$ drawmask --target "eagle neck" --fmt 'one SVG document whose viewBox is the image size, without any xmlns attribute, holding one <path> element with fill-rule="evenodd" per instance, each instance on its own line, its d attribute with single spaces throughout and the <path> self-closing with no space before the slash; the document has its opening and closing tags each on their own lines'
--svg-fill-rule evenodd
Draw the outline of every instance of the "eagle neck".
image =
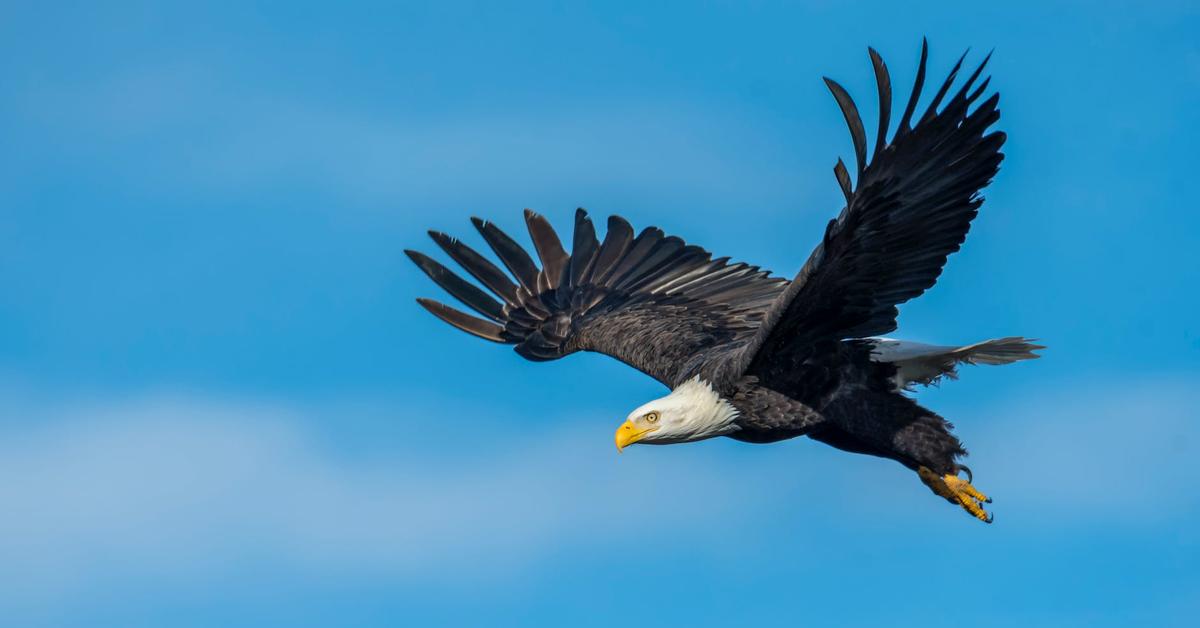
<svg viewBox="0 0 1200 628">
<path fill-rule="evenodd" d="M 736 407 L 718 393 L 710 383 L 697 375 L 677 386 L 668 397 L 685 408 L 691 434 L 690 440 L 697 440 L 727 434 L 737 430 L 735 421 L 739 413 Z"/>
</svg>

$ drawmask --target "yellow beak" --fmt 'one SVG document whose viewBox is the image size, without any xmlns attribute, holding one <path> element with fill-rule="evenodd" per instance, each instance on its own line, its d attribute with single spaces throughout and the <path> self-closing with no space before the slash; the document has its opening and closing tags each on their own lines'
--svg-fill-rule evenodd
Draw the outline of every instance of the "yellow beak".
<svg viewBox="0 0 1200 628">
<path fill-rule="evenodd" d="M 638 428 L 631 420 L 626 420 L 617 430 L 615 434 L 615 445 L 620 453 L 624 448 L 641 440 L 648 433 L 656 428 Z"/>
</svg>

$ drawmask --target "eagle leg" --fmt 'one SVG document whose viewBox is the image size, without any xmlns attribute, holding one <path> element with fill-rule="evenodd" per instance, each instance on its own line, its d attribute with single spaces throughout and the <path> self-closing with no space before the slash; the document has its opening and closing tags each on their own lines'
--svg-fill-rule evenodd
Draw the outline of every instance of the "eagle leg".
<svg viewBox="0 0 1200 628">
<path fill-rule="evenodd" d="M 976 489 L 968 480 L 964 480 L 953 474 L 938 475 L 927 467 L 922 466 L 917 470 L 921 480 L 936 494 L 961 507 L 972 516 L 986 523 L 992 523 L 994 517 L 983 509 L 982 504 L 991 503 L 991 499 Z"/>
</svg>

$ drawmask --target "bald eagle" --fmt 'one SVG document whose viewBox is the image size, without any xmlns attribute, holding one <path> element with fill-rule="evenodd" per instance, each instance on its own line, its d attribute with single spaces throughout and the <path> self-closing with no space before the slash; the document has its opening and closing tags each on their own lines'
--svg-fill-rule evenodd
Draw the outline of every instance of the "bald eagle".
<svg viewBox="0 0 1200 628">
<path fill-rule="evenodd" d="M 979 193 L 997 173 L 1005 134 L 988 130 L 999 118 L 997 93 L 982 99 L 990 79 L 977 83 L 988 58 L 952 93 L 965 53 L 919 116 L 916 109 L 925 79 L 928 48 L 924 41 L 912 93 L 889 140 L 892 83 L 884 61 L 870 48 L 881 111 L 872 152 L 855 102 L 836 81 L 825 79 L 849 127 L 855 155 L 855 183 L 840 158 L 833 169 L 846 204 L 791 282 L 753 266 L 718 257 L 652 226 L 636 234 L 626 219 L 611 216 L 602 243 L 586 211 L 577 209 L 570 254 L 546 219 L 527 209 L 524 217 L 540 264 L 497 226 L 474 217 L 472 222 L 508 273 L 460 241 L 435 231 L 430 237 L 487 292 L 418 251 L 405 252 L 433 281 L 483 318 L 422 298 L 417 302 L 441 320 L 476 337 L 514 346 L 517 354 L 534 361 L 554 360 L 580 350 L 607 354 L 653 377 L 672 391 L 633 410 L 616 432 L 615 445 L 684 443 L 720 436 L 752 443 L 769 443 L 804 435 L 842 450 L 894 459 L 914 471 L 932 491 L 985 523 L 993 520 L 982 504 L 992 501 L 972 485 L 971 471 L 958 460 L 967 453 L 947 421 L 904 394 L 914 387 L 954 377 L 959 364 L 1004 364 L 1037 357 L 1039 346 L 1022 337 L 1008 337 L 962 346 L 934 346 L 879 337 L 897 328 L 898 306 L 933 287 L 949 255 L 959 249 L 983 200 Z"/>
</svg>

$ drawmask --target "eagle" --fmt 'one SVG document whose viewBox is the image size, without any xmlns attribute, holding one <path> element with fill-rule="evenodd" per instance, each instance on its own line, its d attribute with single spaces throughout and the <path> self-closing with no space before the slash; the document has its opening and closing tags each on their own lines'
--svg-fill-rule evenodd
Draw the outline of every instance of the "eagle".
<svg viewBox="0 0 1200 628">
<path fill-rule="evenodd" d="M 921 113 L 917 109 L 925 80 L 928 44 L 923 40 L 917 74 L 909 97 L 891 136 L 892 94 L 890 75 L 880 54 L 868 47 L 879 99 L 879 118 L 872 151 L 857 106 L 843 86 L 824 78 L 848 126 L 854 150 L 856 177 L 840 158 L 833 169 L 846 203 L 792 281 L 749 264 L 733 262 L 651 226 L 638 232 L 623 218 L 611 215 L 602 242 L 586 210 L 576 210 L 570 254 L 546 218 L 528 209 L 523 214 L 538 261 L 496 225 L 475 217 L 470 220 L 507 272 L 459 240 L 432 230 L 432 240 L 478 283 L 471 283 L 420 251 L 405 252 L 430 279 L 479 316 L 421 297 L 417 303 L 447 324 L 480 338 L 512 346 L 526 359 L 547 362 L 581 350 L 610 355 L 668 386 L 670 393 L 635 408 L 615 432 L 615 445 L 686 443 L 721 436 L 749 443 L 771 443 L 803 435 L 841 450 L 893 459 L 913 471 L 932 491 L 984 523 L 994 520 L 984 505 L 992 500 L 973 486 L 972 472 L 960 461 L 967 453 L 948 421 L 912 398 L 913 388 L 955 378 L 961 364 L 1005 364 L 1036 357 L 1043 347 L 1024 337 L 1005 337 L 962 346 L 930 345 L 882 337 L 897 328 L 898 307 L 934 286 L 949 255 L 959 250 L 983 201 L 980 193 L 998 172 L 1005 133 L 991 129 L 999 118 L 997 92 L 985 97 L 990 78 L 979 80 L 990 55 L 951 93 L 967 54 L 963 54 Z"/>
</svg>

